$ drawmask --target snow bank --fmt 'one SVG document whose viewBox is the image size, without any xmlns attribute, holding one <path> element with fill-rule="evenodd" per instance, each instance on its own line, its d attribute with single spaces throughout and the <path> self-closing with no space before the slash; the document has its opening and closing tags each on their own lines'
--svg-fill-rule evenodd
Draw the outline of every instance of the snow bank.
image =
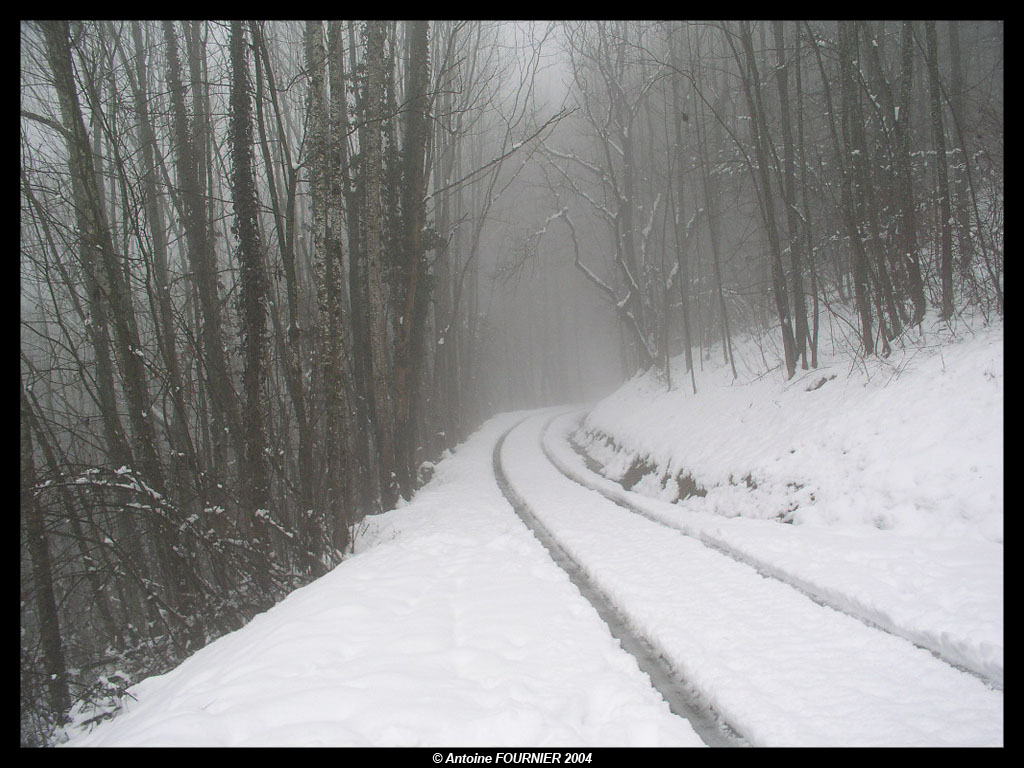
<svg viewBox="0 0 1024 768">
<path fill-rule="evenodd" d="M 708 493 L 685 500 L 686 509 L 726 516 L 785 520 L 801 525 L 870 527 L 918 535 L 1003 542 L 1003 417 L 1004 374 L 1002 326 L 961 328 L 957 337 L 931 317 L 922 337 L 905 339 L 886 360 L 875 357 L 850 363 L 850 357 L 827 353 L 830 343 L 823 341 L 821 367 L 797 375 L 787 383 L 778 368 L 766 374 L 763 366 L 748 368 L 735 383 L 727 365 L 699 372 L 697 396 L 692 394 L 681 358 L 675 361 L 672 392 L 655 373 L 636 377 L 590 411 L 585 423 L 587 448 L 613 480 L 621 478 L 640 459 L 656 469 L 633 490 L 674 499 L 676 477 L 688 475 Z M 738 343 L 735 357 L 742 361 L 763 359 L 755 342 Z M 612 437 L 613 447 L 599 437 Z"/>
</svg>

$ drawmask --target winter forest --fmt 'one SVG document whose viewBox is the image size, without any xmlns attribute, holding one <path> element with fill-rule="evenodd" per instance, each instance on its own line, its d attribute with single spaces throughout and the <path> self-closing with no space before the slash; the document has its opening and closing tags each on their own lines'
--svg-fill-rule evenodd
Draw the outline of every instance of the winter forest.
<svg viewBox="0 0 1024 768">
<path fill-rule="evenodd" d="M 600 400 L 639 373 L 687 399 L 705 395 L 704 368 L 720 367 L 742 380 L 744 353 L 782 386 L 815 374 L 826 355 L 838 374 L 885 364 L 930 328 L 960 329 L 1000 324 L 1004 313 L 1003 23 L 992 21 L 22 21 L 20 28 L 20 400 L 21 744 L 49 745 L 75 705 L 113 701 L 142 678 L 163 673 L 343 563 L 374 518 L 407 503 L 430 480 L 438 463 L 497 413 Z"/>
</svg>

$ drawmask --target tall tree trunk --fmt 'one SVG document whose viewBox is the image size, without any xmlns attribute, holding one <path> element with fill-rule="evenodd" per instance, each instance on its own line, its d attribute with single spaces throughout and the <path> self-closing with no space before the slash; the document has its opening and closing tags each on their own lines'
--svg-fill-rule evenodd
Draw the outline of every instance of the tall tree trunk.
<svg viewBox="0 0 1024 768">
<path fill-rule="evenodd" d="M 948 320 L 952 316 L 954 307 L 952 265 L 952 234 L 950 194 L 945 136 L 942 118 L 941 90 L 939 76 L 936 25 L 936 21 L 925 21 L 928 76 L 932 127 L 936 151 L 937 188 L 939 211 L 940 245 L 940 255 L 939 266 L 942 290 L 942 318 Z"/>
<path fill-rule="evenodd" d="M 855 167 L 851 169 L 851 162 L 842 163 L 842 207 L 848 235 L 851 244 L 855 301 L 861 323 L 861 338 L 865 354 L 874 354 L 873 323 L 867 258 L 859 225 L 864 219 L 860 203 L 864 190 L 858 186 L 858 175 Z M 858 54 L 858 29 L 855 22 L 839 21 L 839 47 L 844 147 L 837 146 L 837 151 L 854 158 L 852 165 L 856 166 L 857 158 L 863 158 L 866 150 L 857 143 L 857 139 L 863 134 L 853 126 L 860 120 L 859 97 L 854 70 Z"/>
<path fill-rule="evenodd" d="M 712 265 L 712 272 L 715 282 L 715 297 L 721 317 L 721 327 L 723 354 L 724 361 L 729 362 L 734 380 L 737 376 L 731 343 L 731 332 L 727 305 L 725 300 L 721 269 L 721 252 L 718 205 L 719 201 L 719 189 L 718 180 L 711 173 L 709 158 L 719 156 L 721 148 L 721 136 L 717 129 L 718 123 L 712 125 L 712 141 L 709 147 L 706 127 L 705 112 L 701 104 L 701 118 L 698 122 L 697 132 L 698 140 L 698 154 L 704 198 L 705 217 L 707 221 Z"/>
<path fill-rule="evenodd" d="M 875 167 L 873 147 L 868 146 L 866 127 L 868 122 L 862 112 L 860 97 L 852 101 L 853 114 L 849 124 L 854 145 L 857 149 L 853 153 L 852 162 L 860 221 L 867 230 L 867 252 L 871 257 L 868 266 L 869 275 L 875 287 L 875 300 L 879 307 L 878 318 L 884 355 L 889 353 L 888 342 L 899 334 L 906 316 L 896 304 L 889 268 L 889 262 L 882 239 L 880 220 L 881 197 L 890 180 L 880 181 Z M 886 84 L 879 76 L 871 88 L 871 101 L 876 104 L 880 99 L 884 104 L 888 99 Z M 857 25 L 858 29 L 863 28 L 868 49 L 875 50 L 867 24 L 862 22 Z M 857 50 L 857 58 L 853 68 L 859 83 L 863 83 L 860 52 Z M 866 57 L 869 64 L 875 59 L 870 52 Z M 884 133 L 884 121 L 880 121 L 879 133 Z M 880 311 L 884 303 L 885 312 Z"/>
<path fill-rule="evenodd" d="M 674 210 L 672 211 L 679 278 L 680 298 L 686 366 L 691 378 L 691 387 L 695 395 L 697 390 L 693 363 L 690 309 L 690 281 L 689 242 L 683 231 L 685 214 L 685 195 L 683 165 L 683 125 L 688 122 L 682 107 L 680 91 L 680 77 L 672 76 L 672 105 L 671 116 L 675 129 L 674 163 L 675 189 L 670 188 L 670 194 L 674 195 Z M 669 42 L 673 68 L 680 70 L 680 61 L 675 44 L 674 34 L 669 36 Z"/>
<path fill-rule="evenodd" d="M 347 478 L 350 462 L 347 448 L 350 430 L 345 399 L 348 390 L 347 369 L 344 362 L 342 289 L 343 261 L 340 226 L 341 179 L 338 166 L 339 154 L 335 138 L 340 130 L 340 104 L 332 110 L 325 95 L 327 55 L 323 43 L 323 30 L 320 22 L 307 22 L 307 61 L 311 75 L 309 160 L 311 187 L 314 259 L 314 278 L 317 294 L 318 330 L 316 341 L 315 374 L 324 404 L 324 428 L 325 522 L 339 548 L 343 550 L 347 533 Z M 337 103 L 340 80 L 337 76 L 337 62 L 333 62 L 336 84 L 332 82 L 332 102 Z M 333 36 L 331 49 L 332 55 L 337 43 Z"/>
<path fill-rule="evenodd" d="M 392 377 L 388 331 L 388 291 L 387 287 L 382 178 L 384 167 L 382 153 L 382 126 L 387 116 L 384 99 L 386 72 L 385 41 L 388 23 L 377 20 L 366 21 L 366 63 L 367 81 L 363 102 L 365 126 L 364 135 L 365 141 L 361 146 L 361 167 L 365 192 L 363 233 L 365 238 L 368 296 L 369 341 L 372 372 L 373 414 L 380 473 L 379 497 L 383 509 L 392 509 L 398 497 L 395 474 L 395 451 L 393 406 L 391 392 Z"/>
<path fill-rule="evenodd" d="M 812 304 L 812 312 L 811 327 L 809 331 L 809 343 L 812 368 L 818 368 L 819 303 L 817 276 L 809 200 L 811 192 L 808 176 L 804 127 L 803 90 L 802 85 L 802 66 L 799 23 L 794 21 L 794 33 L 796 40 L 795 52 L 796 60 L 794 69 L 796 90 L 797 164 L 800 169 L 800 192 L 805 252 L 807 256 L 806 263 L 810 273 Z"/>
<path fill-rule="evenodd" d="M 416 438 L 413 413 L 419 390 L 419 378 L 426 328 L 428 297 L 423 240 L 426 181 L 424 164 L 428 133 L 428 109 L 429 61 L 427 21 L 410 21 L 406 23 L 409 58 L 406 69 L 405 112 L 405 132 L 402 164 L 402 213 L 403 235 L 402 262 L 400 266 L 399 316 L 394 355 L 396 467 L 402 495 L 411 495 L 415 478 L 415 460 Z"/>
<path fill-rule="evenodd" d="M 783 25 L 783 21 L 773 21 L 773 27 L 777 59 L 776 78 L 780 102 L 781 126 L 784 150 L 783 165 L 783 199 L 785 205 L 791 263 L 791 280 L 793 296 L 793 314 L 795 330 L 795 353 L 800 355 L 804 371 L 808 366 L 807 353 L 808 331 L 806 304 L 803 283 L 804 260 L 800 218 L 796 198 L 794 141 L 789 102 L 788 67 Z"/>
<path fill-rule="evenodd" d="M 369 291 L 366 244 L 364 237 L 365 197 L 365 177 L 361 172 L 363 151 L 350 157 L 347 140 L 340 145 L 349 250 L 349 269 L 348 280 L 352 350 L 353 392 L 357 430 L 355 438 L 355 459 L 360 467 L 357 494 L 357 518 L 367 514 L 378 504 L 380 482 L 380 465 L 374 459 L 376 440 L 373 411 L 372 360 L 368 321 L 369 309 Z M 354 82 L 358 81 L 354 24 L 350 23 L 348 29 L 349 51 L 349 70 Z M 366 88 L 354 88 L 356 114 L 365 115 L 362 97 Z M 361 120 L 357 129 L 360 149 L 365 147 L 367 124 Z M 343 115 L 348 116 L 346 89 L 339 92 Z"/>
<path fill-rule="evenodd" d="M 356 398 L 352 376 L 349 329 L 351 314 L 351 305 L 346 287 L 346 266 L 343 247 L 345 180 L 343 174 L 343 164 L 347 157 L 347 103 L 345 95 L 344 64 L 340 22 L 333 21 L 328 24 L 327 41 L 328 80 L 330 94 L 328 124 L 330 172 L 327 203 L 327 255 L 328 305 L 331 316 L 332 335 L 330 353 L 334 385 L 329 393 L 328 410 L 337 439 L 331 458 L 338 470 L 330 493 L 334 500 L 330 518 L 330 530 L 334 549 L 342 553 L 348 544 L 349 526 L 356 518 L 356 484 L 359 473 L 355 464 L 353 446 L 358 437 L 355 427 Z"/>
<path fill-rule="evenodd" d="M 231 110 L 230 133 L 232 164 L 232 187 L 238 262 L 240 266 L 240 302 L 242 317 L 241 339 L 244 359 L 243 388 L 245 400 L 244 432 L 245 446 L 241 476 L 241 492 L 243 528 L 259 532 L 264 538 L 270 529 L 259 521 L 270 505 L 270 474 L 267 462 L 266 405 L 267 334 L 266 319 L 268 286 L 263 245 L 258 216 L 258 202 L 253 169 L 253 142 L 252 109 L 249 88 L 247 46 L 241 21 L 231 21 L 230 38 L 231 80 L 230 97 Z"/>
<path fill-rule="evenodd" d="M 958 242 L 960 247 L 960 263 L 964 271 L 969 269 L 974 250 L 970 227 L 970 193 L 967 175 L 968 149 L 964 144 L 964 131 L 955 129 L 951 131 L 951 143 L 957 151 L 956 162 L 952 165 L 953 173 L 953 189 L 956 195 L 956 210 Z M 953 119 L 953 126 L 963 126 L 965 117 L 965 96 L 960 39 L 960 20 L 951 20 L 947 22 L 949 34 L 951 76 L 949 94 L 949 104 Z"/>
<path fill-rule="evenodd" d="M 917 239 L 917 222 L 912 168 L 911 163 L 910 128 L 913 94 L 913 27 L 911 21 L 903 21 L 901 35 L 900 111 L 894 125 L 898 180 L 899 217 L 897 241 L 900 255 L 906 262 L 908 285 L 914 310 L 911 322 L 915 324 L 920 323 L 926 311 L 926 304 Z"/>
<path fill-rule="evenodd" d="M 116 253 L 109 230 L 104 219 L 100 192 L 93 174 L 93 158 L 77 95 L 73 73 L 68 26 L 66 22 L 45 22 L 43 28 L 47 45 L 47 54 L 54 77 L 65 127 L 76 216 L 80 234 L 83 260 L 87 270 L 95 270 L 99 284 L 99 289 L 111 314 L 119 365 L 130 409 L 129 416 L 141 468 L 157 490 L 162 491 L 164 486 L 157 450 L 155 434 L 149 414 L 150 403 L 147 389 L 143 355 L 135 323 L 135 316 L 121 260 Z"/>
</svg>

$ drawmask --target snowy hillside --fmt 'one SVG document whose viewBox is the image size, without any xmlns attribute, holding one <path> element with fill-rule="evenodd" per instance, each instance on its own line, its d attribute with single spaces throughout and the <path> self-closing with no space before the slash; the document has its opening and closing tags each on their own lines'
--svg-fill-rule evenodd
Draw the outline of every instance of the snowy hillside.
<svg viewBox="0 0 1024 768">
<path fill-rule="evenodd" d="M 690 478 L 698 489 L 684 501 L 687 510 L 819 526 L 870 527 L 919 535 L 1003 542 L 1003 397 L 1004 393 L 1003 328 L 959 325 L 955 333 L 931 316 L 924 323 L 924 334 L 905 337 L 889 358 L 851 359 L 849 353 L 827 355 L 828 344 L 823 341 L 820 365 L 786 382 L 777 368 L 768 373 L 757 344 L 750 338 L 736 346 L 738 382 L 717 352 L 698 375 L 695 397 L 681 359 L 675 358 L 670 392 L 662 376 L 652 373 L 638 376 L 588 413 L 580 440 L 610 479 L 629 479 L 633 490 L 672 501 L 686 493 L 678 478 Z"/>
</svg>

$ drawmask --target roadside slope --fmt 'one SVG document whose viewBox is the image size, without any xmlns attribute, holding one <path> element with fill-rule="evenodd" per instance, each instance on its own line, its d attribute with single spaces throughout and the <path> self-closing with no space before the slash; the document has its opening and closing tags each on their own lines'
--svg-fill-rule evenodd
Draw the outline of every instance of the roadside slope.
<svg viewBox="0 0 1024 768">
<path fill-rule="evenodd" d="M 788 383 L 776 367 L 768 372 L 758 345 L 749 339 L 735 347 L 740 379 L 733 382 L 729 367 L 708 359 L 697 380 L 698 394 L 693 396 L 681 359 L 675 360 L 671 392 L 660 375 L 637 376 L 591 410 L 585 421 L 588 450 L 613 480 L 625 477 L 638 459 L 657 469 L 632 489 L 662 498 L 675 498 L 677 476 L 689 476 L 708 495 L 686 499 L 685 508 L 725 516 L 788 520 L 800 525 L 868 528 L 950 538 L 965 538 L 1003 543 L 1003 480 L 1004 361 L 1002 325 L 959 329 L 957 336 L 938 323 L 922 337 L 908 340 L 888 358 L 854 359 L 847 355 L 826 354 L 827 342 L 823 341 L 820 368 L 799 373 Z M 614 440 L 614 448 L 598 438 L 603 435 Z M 658 479 L 669 477 L 668 487 Z"/>
</svg>

